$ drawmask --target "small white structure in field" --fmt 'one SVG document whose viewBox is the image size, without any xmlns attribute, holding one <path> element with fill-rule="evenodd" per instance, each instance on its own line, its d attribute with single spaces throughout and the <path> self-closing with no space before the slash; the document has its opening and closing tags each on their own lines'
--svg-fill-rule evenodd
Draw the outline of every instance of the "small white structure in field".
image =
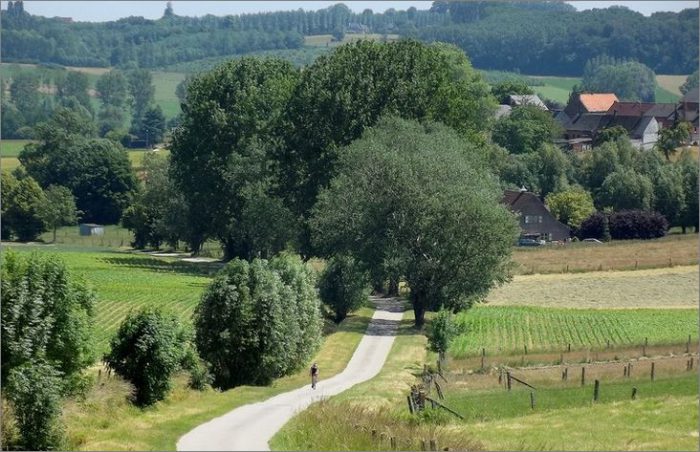
<svg viewBox="0 0 700 452">
<path fill-rule="evenodd" d="M 85 236 L 104 235 L 104 227 L 101 225 L 89 223 L 83 223 L 79 225 L 80 231 L 80 236 Z"/>
</svg>

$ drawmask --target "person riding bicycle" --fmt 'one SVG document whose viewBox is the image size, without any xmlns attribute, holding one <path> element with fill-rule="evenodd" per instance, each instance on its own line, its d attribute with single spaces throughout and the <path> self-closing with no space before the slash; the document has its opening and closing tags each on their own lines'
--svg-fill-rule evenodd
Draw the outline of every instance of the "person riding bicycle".
<svg viewBox="0 0 700 452">
<path fill-rule="evenodd" d="M 317 381 L 318 381 L 318 367 L 316 362 L 314 362 L 310 369 L 310 374 L 312 383 L 311 385 L 312 389 L 315 389 Z"/>
</svg>

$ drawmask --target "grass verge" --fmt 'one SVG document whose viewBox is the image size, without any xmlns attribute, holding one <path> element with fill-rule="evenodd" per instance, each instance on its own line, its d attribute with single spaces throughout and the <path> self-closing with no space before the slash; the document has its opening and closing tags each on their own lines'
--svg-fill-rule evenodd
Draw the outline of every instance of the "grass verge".
<svg viewBox="0 0 700 452">
<path fill-rule="evenodd" d="M 244 404 L 253 403 L 308 384 L 308 371 L 304 368 L 295 374 L 277 380 L 269 387 L 242 386 L 221 393 L 212 389 L 200 392 L 186 389 L 186 376 L 178 377 L 175 388 L 165 400 L 148 409 L 140 409 L 128 403 L 129 385 L 119 378 L 101 378 L 84 400 L 70 400 L 65 408 L 64 415 L 68 437 L 67 450 L 174 450 L 178 438 L 196 426 Z M 351 357 L 365 331 L 374 310 L 365 306 L 350 316 L 327 336 L 319 352 L 315 358 L 325 375 L 332 376 L 342 371 Z"/>
</svg>

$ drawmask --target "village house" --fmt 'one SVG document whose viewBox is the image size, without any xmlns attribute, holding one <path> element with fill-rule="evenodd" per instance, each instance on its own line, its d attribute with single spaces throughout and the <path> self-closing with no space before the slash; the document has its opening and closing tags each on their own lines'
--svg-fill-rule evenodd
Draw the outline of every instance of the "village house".
<svg viewBox="0 0 700 452">
<path fill-rule="evenodd" d="M 700 94 L 698 87 L 696 87 L 686 93 L 680 101 L 674 114 L 677 119 L 689 122 L 692 126 L 691 136 L 690 139 L 691 143 L 696 144 L 700 141 L 699 138 Z"/>
<path fill-rule="evenodd" d="M 511 211 L 519 215 L 519 222 L 521 229 L 521 236 L 526 237 L 532 237 L 548 241 L 565 241 L 570 238 L 571 234 L 570 228 L 557 220 L 554 217 L 537 195 L 523 188 L 519 190 L 506 190 L 502 199 L 502 203 L 506 205 Z"/>
</svg>

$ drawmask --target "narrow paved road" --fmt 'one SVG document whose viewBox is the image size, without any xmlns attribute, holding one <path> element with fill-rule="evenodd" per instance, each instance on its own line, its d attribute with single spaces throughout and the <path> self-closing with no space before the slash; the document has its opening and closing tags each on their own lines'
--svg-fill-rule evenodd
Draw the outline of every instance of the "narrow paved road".
<svg viewBox="0 0 700 452">
<path fill-rule="evenodd" d="M 371 379 L 381 370 L 393 343 L 396 331 L 403 314 L 401 302 L 395 299 L 371 298 L 377 308 L 365 334 L 344 371 L 328 380 L 323 380 L 323 369 L 320 369 L 321 377 L 316 390 L 311 389 L 310 384 L 301 388 L 275 396 L 262 402 L 242 406 L 195 428 L 180 438 L 177 444 L 177 450 L 186 451 L 269 450 L 268 442 L 276 432 L 296 414 L 321 399 L 338 394 L 357 384 Z"/>
</svg>

